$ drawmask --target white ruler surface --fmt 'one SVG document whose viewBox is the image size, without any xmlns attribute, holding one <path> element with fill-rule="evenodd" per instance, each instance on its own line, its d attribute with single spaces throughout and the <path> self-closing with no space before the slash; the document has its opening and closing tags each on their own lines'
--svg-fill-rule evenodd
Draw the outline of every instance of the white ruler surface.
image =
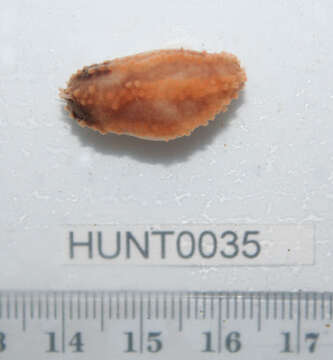
<svg viewBox="0 0 333 360">
<path fill-rule="evenodd" d="M 110 292 L 65 292 L 11 292 L 2 291 L 0 295 L 0 358 L 18 360 L 24 358 L 39 360 L 40 359 L 135 359 L 139 358 L 152 359 L 242 359 L 328 359 L 333 349 L 333 293 L 299 292 L 156 292 L 132 292 L 128 291 Z"/>
</svg>

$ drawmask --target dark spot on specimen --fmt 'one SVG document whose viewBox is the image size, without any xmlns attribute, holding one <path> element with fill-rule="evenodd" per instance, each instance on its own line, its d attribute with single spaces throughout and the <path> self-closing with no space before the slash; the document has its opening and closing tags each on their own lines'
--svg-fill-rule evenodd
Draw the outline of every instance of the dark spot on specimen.
<svg viewBox="0 0 333 360">
<path fill-rule="evenodd" d="M 72 99 L 67 99 L 67 103 L 68 107 L 69 110 L 76 119 L 79 120 L 83 121 L 88 124 L 93 124 L 94 122 L 88 110 L 88 109 L 81 105 L 77 102 Z"/>
</svg>

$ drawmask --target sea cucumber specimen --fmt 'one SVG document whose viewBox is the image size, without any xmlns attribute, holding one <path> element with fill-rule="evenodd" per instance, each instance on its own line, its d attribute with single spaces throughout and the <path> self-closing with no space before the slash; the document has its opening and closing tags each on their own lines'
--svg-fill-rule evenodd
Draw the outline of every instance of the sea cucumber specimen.
<svg viewBox="0 0 333 360">
<path fill-rule="evenodd" d="M 238 93 L 246 81 L 246 75 L 238 60 L 234 55 L 223 52 L 219 53 L 210 53 L 179 49 L 173 50 L 158 50 L 112 60 L 86 67 L 78 71 L 70 78 L 67 88 L 60 90 L 60 95 L 67 103 L 66 108 L 81 126 L 87 126 L 104 134 L 110 132 L 121 134 L 126 134 L 150 140 L 169 140 L 188 135 L 197 127 L 205 125 L 221 111 L 225 111 L 232 100 L 238 97 Z"/>
</svg>

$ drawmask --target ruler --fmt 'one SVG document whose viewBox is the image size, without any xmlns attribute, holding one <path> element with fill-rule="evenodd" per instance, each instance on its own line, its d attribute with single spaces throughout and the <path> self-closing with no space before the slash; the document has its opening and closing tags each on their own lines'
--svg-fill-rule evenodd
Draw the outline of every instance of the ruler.
<svg viewBox="0 0 333 360">
<path fill-rule="evenodd" d="M 76 291 L 38 292 L 0 291 L 0 359 L 99 359 L 170 359 L 170 357 L 177 359 L 189 358 L 194 359 L 289 359 L 293 358 L 308 359 L 328 359 L 333 349 L 333 293 L 303 292 L 187 292 Z"/>
</svg>

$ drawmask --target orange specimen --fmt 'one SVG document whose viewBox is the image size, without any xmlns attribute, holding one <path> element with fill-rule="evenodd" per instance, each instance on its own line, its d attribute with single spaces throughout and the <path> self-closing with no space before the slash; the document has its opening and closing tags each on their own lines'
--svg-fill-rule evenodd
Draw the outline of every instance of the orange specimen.
<svg viewBox="0 0 333 360">
<path fill-rule="evenodd" d="M 238 93 L 242 88 L 246 80 L 246 75 L 238 60 L 234 55 L 223 52 L 214 54 L 181 49 L 177 50 L 159 50 L 116 59 L 85 67 L 70 78 L 67 88 L 61 90 L 61 97 L 68 103 L 66 108 L 81 126 L 87 126 L 104 134 L 110 132 L 130 135 L 151 140 L 169 140 L 191 134 L 194 129 L 200 126 L 205 125 L 221 111 L 225 111 L 232 100 L 238 97 Z"/>
</svg>

